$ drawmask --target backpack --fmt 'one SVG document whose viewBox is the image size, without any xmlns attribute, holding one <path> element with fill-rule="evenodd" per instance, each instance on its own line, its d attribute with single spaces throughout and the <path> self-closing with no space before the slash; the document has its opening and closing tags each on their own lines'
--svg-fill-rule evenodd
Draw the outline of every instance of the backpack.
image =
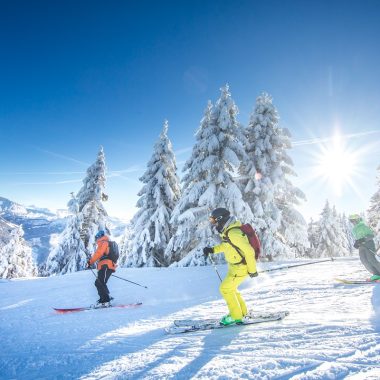
<svg viewBox="0 0 380 380">
<path fill-rule="evenodd" d="M 238 228 L 242 231 L 244 235 L 246 235 L 250 244 L 254 250 L 255 252 L 255 257 L 256 261 L 259 259 L 261 251 L 261 243 L 259 238 L 256 232 L 251 225 L 247 223 L 248 224 L 242 224 L 241 226 L 232 228 L 226 232 L 226 241 L 233 246 L 238 253 L 242 258 L 241 264 L 242 263 L 246 264 L 246 261 L 244 256 L 241 252 L 241 251 L 237 246 L 232 243 L 228 236 L 228 233 L 230 230 Z"/>
<path fill-rule="evenodd" d="M 109 251 L 107 255 L 107 258 L 111 260 L 115 263 L 116 263 L 119 257 L 119 249 L 117 243 L 114 241 L 108 241 Z"/>
</svg>

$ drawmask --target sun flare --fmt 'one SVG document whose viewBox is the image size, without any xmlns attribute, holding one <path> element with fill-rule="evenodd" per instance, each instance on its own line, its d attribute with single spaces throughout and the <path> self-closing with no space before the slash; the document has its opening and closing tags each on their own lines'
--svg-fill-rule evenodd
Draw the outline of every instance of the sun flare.
<svg viewBox="0 0 380 380">
<path fill-rule="evenodd" d="M 321 148 L 321 152 L 317 159 L 315 171 L 316 171 L 315 176 L 322 178 L 333 187 L 335 194 L 339 196 L 341 195 L 345 186 L 352 183 L 352 177 L 356 174 L 357 158 L 357 154 L 354 152 L 350 152 L 344 145 L 339 135 L 336 135 L 333 140 L 332 144 Z"/>
</svg>

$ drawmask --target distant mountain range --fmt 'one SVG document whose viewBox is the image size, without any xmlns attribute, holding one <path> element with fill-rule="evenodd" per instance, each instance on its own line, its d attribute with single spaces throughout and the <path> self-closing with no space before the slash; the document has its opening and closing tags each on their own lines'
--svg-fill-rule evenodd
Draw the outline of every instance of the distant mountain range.
<svg viewBox="0 0 380 380">
<path fill-rule="evenodd" d="M 4 220 L 17 225 L 22 225 L 25 239 L 33 249 L 33 255 L 38 265 L 45 261 L 52 247 L 57 241 L 57 237 L 65 228 L 68 218 L 68 214 L 66 210 L 59 210 L 55 213 L 48 209 L 34 206 L 24 206 L 5 198 L 0 197 L 0 215 Z M 110 217 L 111 227 L 111 231 L 114 237 L 122 235 L 126 226 L 126 223 L 116 218 Z"/>
</svg>

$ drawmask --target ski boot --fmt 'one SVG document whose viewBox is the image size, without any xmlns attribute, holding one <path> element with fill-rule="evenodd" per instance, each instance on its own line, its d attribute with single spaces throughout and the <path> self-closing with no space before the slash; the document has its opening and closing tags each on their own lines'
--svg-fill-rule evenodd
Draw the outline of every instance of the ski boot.
<svg viewBox="0 0 380 380">
<path fill-rule="evenodd" d="M 111 305 L 109 301 L 105 302 L 99 299 L 96 304 L 92 306 L 92 307 L 96 309 L 99 308 L 106 308 L 111 306 Z"/>
<path fill-rule="evenodd" d="M 234 324 L 239 324 L 243 323 L 241 319 L 233 319 L 229 314 L 222 317 L 222 318 L 219 323 L 225 326 L 231 325 Z"/>
</svg>

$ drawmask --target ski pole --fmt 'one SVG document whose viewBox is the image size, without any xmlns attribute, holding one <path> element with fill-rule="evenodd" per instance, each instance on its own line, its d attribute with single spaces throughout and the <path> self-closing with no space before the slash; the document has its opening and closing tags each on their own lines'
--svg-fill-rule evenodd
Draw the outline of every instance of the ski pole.
<svg viewBox="0 0 380 380">
<path fill-rule="evenodd" d="M 148 289 L 148 287 L 137 283 L 126 279 L 115 275 L 114 274 L 110 275 L 112 276 L 125 281 L 139 286 Z"/>
<path fill-rule="evenodd" d="M 96 279 L 97 277 L 92 268 L 89 268 L 95 277 Z"/>
<path fill-rule="evenodd" d="M 123 278 L 115 275 L 113 274 L 110 275 L 112 276 L 125 281 L 128 282 L 132 283 L 134 284 L 145 288 L 148 289 L 148 287 L 134 282 Z M 97 278 L 97 277 L 92 268 L 90 268 L 92 273 L 93 273 L 96 278 Z"/>
<path fill-rule="evenodd" d="M 380 256 L 377 252 L 376 250 L 376 252 L 371 249 L 367 247 L 366 247 L 370 252 L 379 257 L 380 257 Z"/>
<path fill-rule="evenodd" d="M 102 282 L 98 281 L 98 283 L 100 283 L 105 291 L 108 293 L 108 289 L 106 288 L 106 284 L 105 286 Z M 92 268 L 90 268 L 91 272 L 92 272 L 96 279 L 98 278 L 96 274 L 94 272 Z"/>
<path fill-rule="evenodd" d="M 105 285 L 100 281 L 97 282 L 100 283 L 105 291 L 109 294 L 109 292 L 106 286 L 107 285 Z M 98 278 L 96 274 L 94 272 L 92 268 L 90 268 L 91 272 L 92 272 L 96 279 Z"/>
<path fill-rule="evenodd" d="M 219 273 L 213 260 L 209 254 L 208 256 L 209 258 L 211 263 L 212 263 L 213 266 L 221 282 L 222 282 L 222 279 Z"/>
<path fill-rule="evenodd" d="M 298 264 L 289 266 L 284 266 L 282 267 L 269 269 L 261 271 L 258 273 L 270 272 L 278 270 L 287 269 L 302 266 L 316 264 L 324 262 L 333 261 L 335 260 L 332 257 L 331 259 L 323 260 L 315 262 L 307 263 Z"/>
</svg>

